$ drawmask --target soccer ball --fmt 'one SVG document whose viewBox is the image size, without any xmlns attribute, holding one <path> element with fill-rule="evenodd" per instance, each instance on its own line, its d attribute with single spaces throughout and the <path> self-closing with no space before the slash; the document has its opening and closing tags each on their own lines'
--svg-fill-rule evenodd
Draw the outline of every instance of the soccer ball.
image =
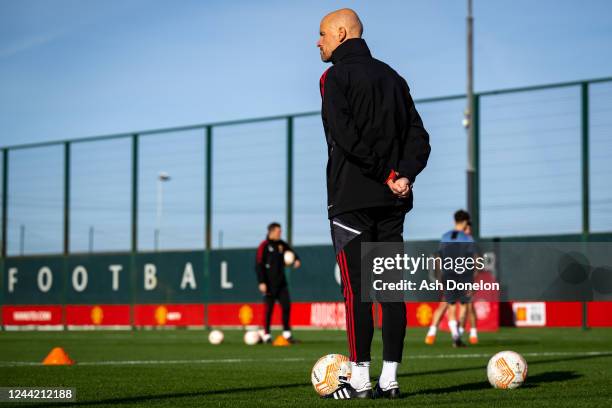
<svg viewBox="0 0 612 408">
<path fill-rule="evenodd" d="M 339 354 L 329 354 L 320 358 L 315 364 L 312 370 L 311 376 L 311 380 L 315 390 L 321 397 L 332 393 L 338 388 L 340 381 L 349 381 L 351 374 L 351 368 L 349 360 L 346 356 Z"/>
<path fill-rule="evenodd" d="M 217 345 L 222 343 L 224 338 L 224 333 L 219 330 L 215 330 L 211 331 L 208 338 L 210 343 L 214 345 Z"/>
<path fill-rule="evenodd" d="M 260 340 L 260 336 L 258 332 L 253 330 L 251 331 L 246 331 L 243 338 L 246 345 L 253 345 L 257 344 Z"/>
<path fill-rule="evenodd" d="M 523 383 L 527 376 L 528 366 L 524 358 L 518 353 L 511 351 L 503 351 L 494 355 L 489 361 L 487 367 L 487 374 L 489 382 L 494 388 L 503 389 L 513 389 L 518 387 Z"/>
<path fill-rule="evenodd" d="M 292 266 L 295 261 L 295 256 L 294 252 L 288 250 L 284 252 L 284 262 L 286 266 Z"/>
</svg>

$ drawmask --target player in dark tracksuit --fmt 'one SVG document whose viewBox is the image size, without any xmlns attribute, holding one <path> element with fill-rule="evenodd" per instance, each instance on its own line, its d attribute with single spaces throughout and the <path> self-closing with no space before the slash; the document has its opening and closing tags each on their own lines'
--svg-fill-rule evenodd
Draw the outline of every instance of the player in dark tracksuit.
<svg viewBox="0 0 612 408">
<path fill-rule="evenodd" d="M 417 176 L 425 167 L 430 153 L 429 136 L 415 107 L 406 81 L 388 65 L 372 57 L 367 45 L 361 37 L 362 27 L 358 17 L 352 10 L 342 9 L 328 15 L 321 22 L 319 46 L 322 60 L 334 64 L 321 76 L 322 117 L 328 149 L 327 178 L 328 212 L 333 242 L 341 272 L 343 293 L 345 300 L 349 351 L 352 368 L 350 385 L 333 398 L 367 398 L 373 396 L 369 376 L 370 348 L 373 335 L 372 303 L 361 300 L 360 248 L 361 242 L 402 242 L 404 216 L 412 207 L 411 187 Z M 387 397 L 398 397 L 399 389 L 396 376 L 397 366 L 402 358 L 406 321 L 406 311 L 404 302 L 382 303 L 383 369 L 374 393 Z"/>
<path fill-rule="evenodd" d="M 286 242 L 280 239 L 281 235 L 281 226 L 277 223 L 271 223 L 268 227 L 268 233 L 266 239 L 261 242 L 257 250 L 256 257 L 256 270 L 258 282 L 258 287 L 264 298 L 265 312 L 264 332 L 262 339 L 265 343 L 270 342 L 270 330 L 271 318 L 275 302 L 278 301 L 282 309 L 283 337 L 290 341 L 293 341 L 290 325 L 290 299 L 287 282 L 285 274 L 285 262 L 284 258 L 285 252 L 290 251 L 295 254 L 295 260 L 292 266 L 298 269 L 301 264 L 298 256 Z"/>
</svg>

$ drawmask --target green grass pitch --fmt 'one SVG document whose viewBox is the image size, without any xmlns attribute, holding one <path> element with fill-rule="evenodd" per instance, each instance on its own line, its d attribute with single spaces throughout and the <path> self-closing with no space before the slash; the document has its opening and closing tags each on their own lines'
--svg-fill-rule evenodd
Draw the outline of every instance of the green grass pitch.
<svg viewBox="0 0 612 408">
<path fill-rule="evenodd" d="M 77 405 L 98 407 L 110 405 L 160 407 L 201 406 L 261 407 L 361 405 L 427 407 L 495 407 L 548 406 L 561 407 L 612 406 L 612 329 L 503 329 L 495 333 L 480 333 L 480 344 L 458 350 L 451 348 L 448 333 L 440 333 L 434 346 L 423 345 L 424 329 L 409 329 L 405 345 L 405 359 L 398 372 L 404 400 L 346 401 L 320 400 L 310 384 L 310 368 L 321 355 L 334 352 L 346 354 L 345 335 L 340 331 L 295 331 L 302 343 L 281 349 L 268 345 L 246 346 L 242 343 L 242 330 L 225 330 L 225 343 L 216 347 L 207 342 L 208 332 L 182 330 L 67 332 L 0 332 L 0 386 L 63 386 L 77 388 Z M 494 390 L 487 382 L 485 369 L 488 358 L 496 352 L 507 349 L 514 350 L 524 355 L 529 365 L 529 375 L 523 387 L 515 390 Z M 77 364 L 73 366 L 48 367 L 37 364 L 54 345 L 64 347 Z M 380 331 L 376 331 L 373 346 L 372 376 L 377 377 L 381 366 L 381 348 Z M 21 407 L 37 405 L 20 403 Z"/>
</svg>

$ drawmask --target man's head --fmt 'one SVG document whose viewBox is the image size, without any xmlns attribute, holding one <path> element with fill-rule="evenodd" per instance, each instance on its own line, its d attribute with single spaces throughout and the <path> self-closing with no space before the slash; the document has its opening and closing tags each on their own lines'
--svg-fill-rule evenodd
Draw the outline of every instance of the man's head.
<svg viewBox="0 0 612 408">
<path fill-rule="evenodd" d="M 469 213 L 466 211 L 461 209 L 457 211 L 454 213 L 455 229 L 465 231 L 471 219 Z"/>
<path fill-rule="evenodd" d="M 324 62 L 330 62 L 333 51 L 347 39 L 356 38 L 361 38 L 363 31 L 363 26 L 357 14 L 351 9 L 347 8 L 343 8 L 327 14 L 321 21 L 320 26 L 320 37 L 317 46 L 320 50 L 321 60 Z"/>
<path fill-rule="evenodd" d="M 281 237 L 281 226 L 278 222 L 273 222 L 268 225 L 268 239 L 275 241 L 275 240 L 279 240 Z"/>
</svg>

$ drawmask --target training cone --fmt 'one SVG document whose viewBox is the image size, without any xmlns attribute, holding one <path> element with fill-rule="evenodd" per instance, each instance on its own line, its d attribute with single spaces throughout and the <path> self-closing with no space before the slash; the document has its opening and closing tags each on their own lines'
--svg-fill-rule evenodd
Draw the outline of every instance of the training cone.
<svg viewBox="0 0 612 408">
<path fill-rule="evenodd" d="M 289 346 L 290 344 L 288 340 L 284 337 L 282 335 L 278 335 L 273 342 L 273 346 Z"/>
<path fill-rule="evenodd" d="M 45 365 L 73 365 L 74 361 L 70 358 L 63 348 L 59 347 L 54 347 L 51 351 L 45 358 L 42 363 Z"/>
</svg>

